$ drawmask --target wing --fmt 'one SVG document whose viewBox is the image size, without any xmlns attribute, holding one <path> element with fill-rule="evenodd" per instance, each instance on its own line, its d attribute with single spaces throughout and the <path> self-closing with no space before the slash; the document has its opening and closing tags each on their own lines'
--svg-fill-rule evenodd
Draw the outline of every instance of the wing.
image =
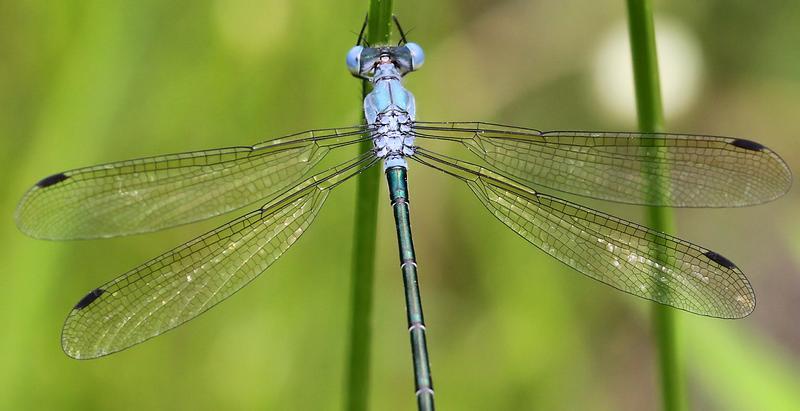
<svg viewBox="0 0 800 411">
<path fill-rule="evenodd" d="M 465 182 L 492 214 L 518 234 L 543 251 L 589 277 L 631 294 L 693 313 L 722 318 L 740 318 L 748 315 L 755 308 L 755 295 L 745 275 L 731 261 L 712 251 L 669 235 L 554 197 L 537 192 L 479 166 L 460 161 L 455 161 L 419 148 L 413 159 L 457 177 Z"/>
<path fill-rule="evenodd" d="M 753 205 L 773 200 L 788 191 L 792 178 L 789 168 L 775 152 L 753 141 L 726 137 L 680 134 L 652 133 L 552 131 L 548 132 L 484 123 L 440 123 L 416 122 L 414 128 L 417 137 L 460 142 L 495 169 L 516 179 L 531 188 L 542 187 L 583 196 L 632 204 L 681 207 L 720 207 Z"/>
<path fill-rule="evenodd" d="M 332 149 L 360 141 L 369 136 L 365 125 L 347 128 L 309 131 L 247 147 L 233 147 L 136 159 L 78 169 L 53 175 L 41 180 L 24 195 L 15 213 L 16 223 L 23 232 L 33 237 L 47 239 L 87 239 L 149 232 L 196 221 L 228 212 L 270 197 L 295 184 Z"/>
<path fill-rule="evenodd" d="M 314 219 L 331 189 L 377 162 L 372 153 L 368 153 L 360 158 L 314 176 L 293 188 L 271 203 L 226 224 L 152 260 L 91 291 L 76 304 L 66 319 L 62 333 L 62 347 L 69 356 L 80 359 L 96 358 L 122 350 L 168 331 L 194 318 L 230 296 L 246 285 L 276 261 L 305 231 Z"/>
</svg>

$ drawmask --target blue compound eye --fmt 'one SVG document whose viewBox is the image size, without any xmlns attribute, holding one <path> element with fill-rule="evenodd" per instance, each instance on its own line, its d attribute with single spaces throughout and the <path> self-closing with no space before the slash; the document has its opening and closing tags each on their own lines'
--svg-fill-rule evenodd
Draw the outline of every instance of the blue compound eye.
<svg viewBox="0 0 800 411">
<path fill-rule="evenodd" d="M 404 45 L 409 51 L 411 55 L 411 65 L 412 63 L 411 71 L 416 70 L 420 68 L 424 63 L 425 57 L 423 49 L 417 44 L 409 42 Z"/>
<path fill-rule="evenodd" d="M 353 46 L 347 54 L 346 61 L 347 66 L 351 74 L 355 76 L 359 76 L 361 74 L 360 71 L 361 55 L 363 50 L 363 46 Z"/>
</svg>

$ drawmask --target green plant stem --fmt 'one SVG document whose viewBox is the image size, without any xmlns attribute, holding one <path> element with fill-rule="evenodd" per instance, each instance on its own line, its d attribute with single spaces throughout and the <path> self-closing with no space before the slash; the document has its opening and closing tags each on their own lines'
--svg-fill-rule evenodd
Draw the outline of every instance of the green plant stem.
<svg viewBox="0 0 800 411">
<path fill-rule="evenodd" d="M 642 132 L 662 132 L 664 122 L 659 81 L 659 76 L 651 0 L 627 0 L 629 28 L 639 127 Z M 680 358 L 677 337 L 676 321 L 673 309 L 660 305 L 653 305 L 653 323 L 657 344 L 663 409 L 667 411 L 679 411 L 686 410 L 685 381 Z M 673 212 L 663 207 L 647 207 L 647 225 L 661 232 L 673 232 Z M 665 253 L 661 250 L 654 250 L 661 258 L 666 258 Z M 649 175 L 658 175 L 656 172 Z"/>
<path fill-rule="evenodd" d="M 357 179 L 351 284 L 350 340 L 349 344 L 344 409 L 350 411 L 362 411 L 367 409 L 369 393 L 369 374 L 370 362 L 372 297 L 374 278 L 374 264 L 377 221 L 378 191 L 380 179 L 380 167 L 372 167 L 361 174 Z M 369 44 L 387 44 L 390 36 L 392 9 L 392 0 L 370 0 L 369 18 L 366 39 Z M 359 154 L 372 149 L 372 141 L 364 141 L 359 146 Z M 367 80 L 362 82 L 362 97 L 366 96 L 372 86 Z"/>
</svg>

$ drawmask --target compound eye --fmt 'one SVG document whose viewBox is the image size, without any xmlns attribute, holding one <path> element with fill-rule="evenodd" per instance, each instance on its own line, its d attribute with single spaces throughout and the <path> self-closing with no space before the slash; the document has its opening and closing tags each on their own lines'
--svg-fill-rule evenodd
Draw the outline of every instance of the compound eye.
<svg viewBox="0 0 800 411">
<path fill-rule="evenodd" d="M 361 75 L 360 71 L 361 55 L 363 50 L 363 46 L 353 46 L 349 51 L 346 58 L 346 62 L 348 69 L 352 75 L 357 76 Z"/>
<path fill-rule="evenodd" d="M 412 63 L 411 71 L 416 70 L 420 68 L 424 63 L 425 57 L 423 49 L 417 44 L 409 42 L 404 45 L 409 50 L 411 57 L 411 65 Z"/>
</svg>

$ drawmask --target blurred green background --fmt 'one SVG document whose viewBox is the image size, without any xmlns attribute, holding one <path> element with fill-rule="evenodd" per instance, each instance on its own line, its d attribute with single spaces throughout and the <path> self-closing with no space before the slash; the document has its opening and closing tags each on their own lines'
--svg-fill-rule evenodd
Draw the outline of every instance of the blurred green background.
<svg viewBox="0 0 800 411">
<path fill-rule="evenodd" d="M 269 409 L 338 410 L 343 403 L 354 192 L 352 183 L 336 191 L 303 239 L 254 284 L 199 319 L 151 342 L 100 360 L 76 362 L 60 352 L 60 326 L 70 307 L 87 291 L 138 264 L 233 217 L 229 216 L 160 233 L 108 240 L 57 243 L 33 240 L 18 232 L 11 217 L 18 198 L 39 178 L 65 169 L 140 156 L 256 142 L 310 128 L 346 126 L 360 121 L 360 85 L 349 76 L 343 62 L 367 9 L 367 1 L 332 2 L 276 0 L 186 1 L 4 1 L 0 1 L 0 127 L 0 258 L 4 282 L 0 290 L 0 409 Z M 462 184 L 412 164 L 410 175 L 415 233 L 438 405 L 441 409 L 646 410 L 659 407 L 648 302 L 622 294 L 574 272 L 534 248 L 494 219 Z M 427 54 L 426 66 L 406 81 L 417 97 L 419 120 L 482 120 L 548 129 L 635 129 L 627 70 L 623 1 L 396 1 L 396 13 Z M 669 131 L 729 135 L 756 140 L 780 152 L 795 171 L 800 169 L 800 2 L 703 1 L 655 1 Z M 678 235 L 729 256 L 748 274 L 757 292 L 758 308 L 748 319 L 730 322 L 678 313 L 688 375 L 690 402 L 698 410 L 791 410 L 800 405 L 800 225 L 797 188 L 777 202 L 747 209 L 678 210 Z M 415 408 L 403 301 L 390 208 L 381 201 L 375 298 L 371 409 L 406 410 Z M 641 222 L 640 208 L 581 200 L 585 204 Z"/>
</svg>

